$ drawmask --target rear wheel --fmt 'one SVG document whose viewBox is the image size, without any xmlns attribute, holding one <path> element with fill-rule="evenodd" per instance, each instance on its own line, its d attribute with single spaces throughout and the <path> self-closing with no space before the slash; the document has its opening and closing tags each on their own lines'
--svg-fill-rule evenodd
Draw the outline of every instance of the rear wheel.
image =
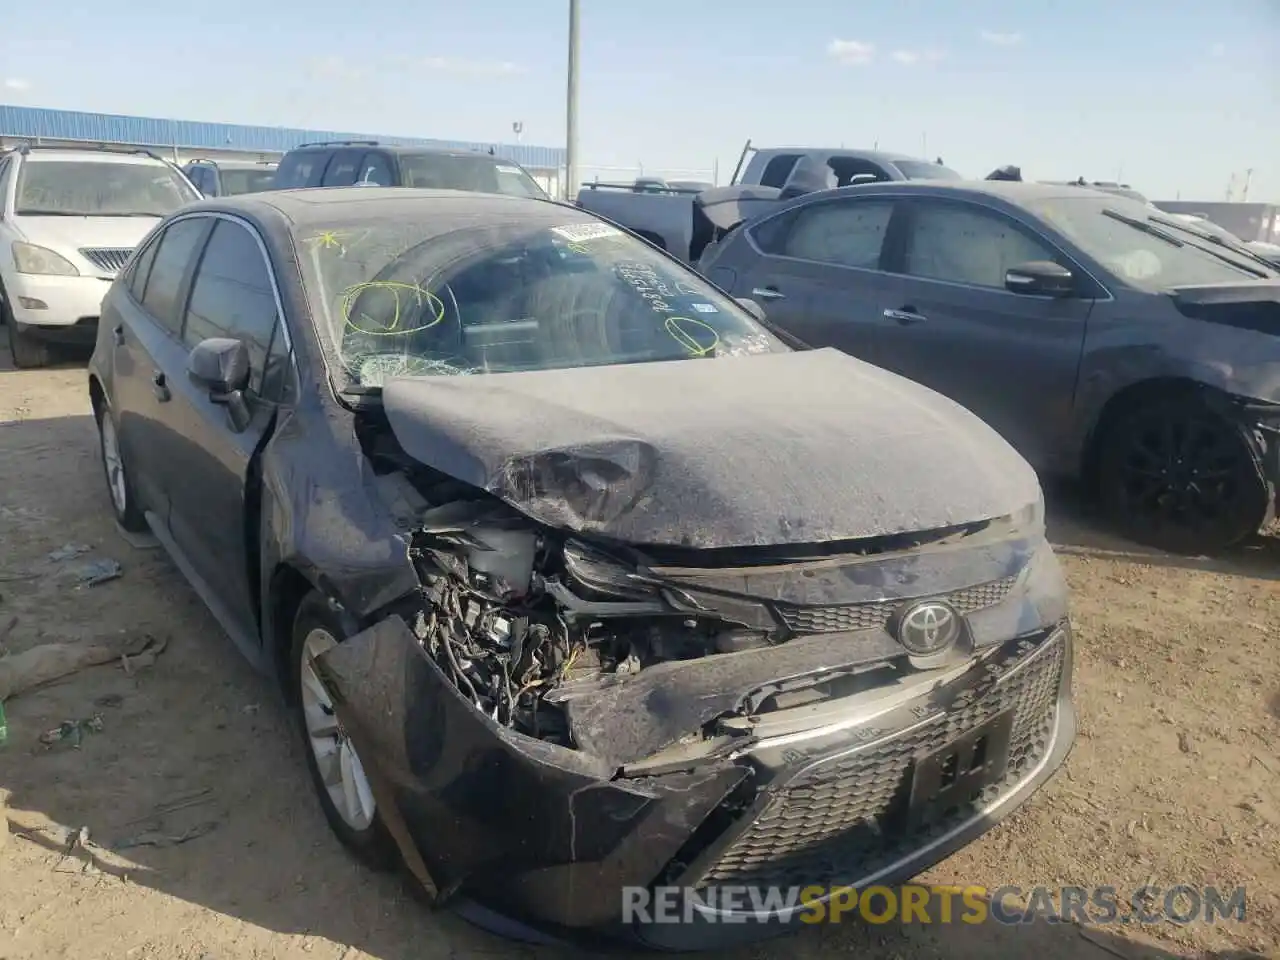
<svg viewBox="0 0 1280 960">
<path fill-rule="evenodd" d="M 1260 476 L 1247 436 L 1240 426 L 1221 416 L 1196 397 L 1184 397 L 1147 402 L 1126 412 L 1106 430 L 1100 445 L 1098 463 L 1100 492 L 1104 509 L 1118 529 L 1138 542 L 1176 553 L 1193 554 L 1217 552 L 1255 534 L 1266 520 L 1273 491 Z"/>
<path fill-rule="evenodd" d="M 398 864 L 398 851 L 377 810 L 377 806 L 360 758 L 338 719 L 330 696 L 321 682 L 312 661 L 344 639 L 343 629 L 322 596 L 313 591 L 304 598 L 295 617 L 292 639 L 292 656 L 294 707 L 305 748 L 308 771 L 326 820 L 340 841 L 365 864 L 377 870 L 393 870 Z"/>
<path fill-rule="evenodd" d="M 110 409 L 104 401 L 97 404 L 95 409 L 100 438 L 100 452 L 109 495 L 115 517 L 122 528 L 131 533 L 147 532 L 148 525 L 134 495 L 132 484 L 120 447 L 115 421 Z"/>
<path fill-rule="evenodd" d="M 10 348 L 15 367 L 22 369 L 38 368 L 47 366 L 53 362 L 53 350 L 49 343 L 37 339 L 25 328 L 9 316 L 6 320 Z"/>
</svg>

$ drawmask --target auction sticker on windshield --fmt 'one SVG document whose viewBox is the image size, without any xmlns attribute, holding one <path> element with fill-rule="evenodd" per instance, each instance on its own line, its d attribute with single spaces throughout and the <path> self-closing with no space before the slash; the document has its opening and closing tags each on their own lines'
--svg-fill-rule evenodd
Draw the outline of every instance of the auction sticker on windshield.
<svg viewBox="0 0 1280 960">
<path fill-rule="evenodd" d="M 551 232 L 571 242 L 581 242 L 622 236 L 623 232 L 619 229 L 602 224 L 584 223 L 586 224 L 574 224 L 551 228 Z"/>
<path fill-rule="evenodd" d="M 692 309 L 698 312 L 706 314 L 715 313 L 719 312 L 717 308 L 711 304 L 707 303 L 698 303 L 696 302 L 691 304 Z"/>
</svg>

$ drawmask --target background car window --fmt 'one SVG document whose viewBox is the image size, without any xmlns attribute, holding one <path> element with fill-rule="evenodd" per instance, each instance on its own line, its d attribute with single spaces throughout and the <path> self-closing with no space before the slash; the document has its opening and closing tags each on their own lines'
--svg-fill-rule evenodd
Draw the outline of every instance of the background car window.
<svg viewBox="0 0 1280 960">
<path fill-rule="evenodd" d="M 98 216 L 166 216 L 199 197 L 190 183 L 172 166 L 157 162 L 43 159 L 37 160 L 28 159 L 21 167 L 17 185 L 16 211 L 19 215 Z"/>
<path fill-rule="evenodd" d="M 360 158 L 358 154 L 350 151 L 339 151 L 333 158 L 327 168 L 321 183 L 322 186 L 345 186 L 354 184 L 356 180 L 356 173 Z"/>
<path fill-rule="evenodd" d="M 232 338 L 241 340 L 248 348 L 252 368 L 251 389 L 259 393 L 277 316 L 276 305 L 266 262 L 255 239 L 244 227 L 226 220 L 218 220 L 195 273 L 182 339 L 189 348 L 209 338 Z"/>
<path fill-rule="evenodd" d="M 275 174 L 272 185 L 277 189 L 285 189 L 305 187 L 309 185 L 316 167 L 317 159 L 324 160 L 328 155 L 321 153 L 296 153 L 284 157 Z"/>
<path fill-rule="evenodd" d="M 207 218 L 196 217 L 180 220 L 170 225 L 160 239 L 146 284 L 142 302 L 145 309 L 161 326 L 177 335 L 181 326 L 181 307 L 180 298 L 185 276 L 208 226 Z"/>
<path fill-rule="evenodd" d="M 833 203 L 821 203 L 801 209 L 783 243 L 782 255 L 803 259 L 873 270 L 878 268 L 882 247 L 894 206 L 891 201 L 844 201 Z"/>
<path fill-rule="evenodd" d="M 952 204 L 923 202 L 917 205 L 907 239 L 904 272 L 910 276 L 1001 289 L 1005 289 L 1005 273 L 1012 267 L 1032 261 L 1057 261 L 1062 259 L 1052 248 L 1032 237 L 1001 215 L 978 208 Z"/>
<path fill-rule="evenodd" d="M 375 184 L 381 186 L 392 186 L 394 182 L 394 176 L 389 163 L 384 155 L 372 152 L 366 154 L 361 163 L 361 171 L 357 182 Z"/>
<path fill-rule="evenodd" d="M 760 181 L 761 185 L 778 188 L 783 187 L 800 158 L 799 154 L 786 154 L 773 157 L 767 162 Z"/>
<path fill-rule="evenodd" d="M 149 272 L 156 255 L 161 237 L 157 237 L 144 248 L 132 266 L 128 281 L 130 290 L 134 298 L 141 303 L 143 298 Z"/>
</svg>

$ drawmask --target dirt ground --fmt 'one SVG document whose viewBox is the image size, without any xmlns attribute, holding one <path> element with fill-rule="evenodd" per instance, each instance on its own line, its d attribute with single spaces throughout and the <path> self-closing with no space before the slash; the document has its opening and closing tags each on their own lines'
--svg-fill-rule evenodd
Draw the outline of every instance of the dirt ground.
<svg viewBox="0 0 1280 960">
<path fill-rule="evenodd" d="M 139 960 L 224 960 L 228 958 L 428 960 L 447 957 L 542 958 L 563 953 L 505 943 L 412 900 L 399 880 L 371 874 L 346 857 L 326 829 L 283 709 L 266 682 L 250 670 L 161 551 L 126 544 L 110 521 L 81 361 L 38 373 L 16 371 L 0 352 L 0 641 L 12 653 L 54 640 L 139 630 L 171 641 L 154 666 L 127 672 L 118 665 L 101 666 L 8 701 L 8 744 L 0 749 L 0 787 L 9 790 L 10 837 L 0 850 L 0 959 L 127 958 Z M 1221 561 L 1193 561 L 1152 554 L 1097 533 L 1068 494 L 1050 495 L 1051 531 L 1073 589 L 1080 738 L 1065 770 L 1013 817 L 927 874 L 925 881 L 966 885 L 1111 885 L 1123 893 L 1148 883 L 1247 886 L 1247 921 L 1181 926 L 1168 921 L 1146 926 L 838 925 L 728 954 L 735 958 L 805 960 L 822 956 L 976 958 L 1037 955 L 1041 960 L 1270 956 L 1280 941 L 1280 540 L 1269 536 Z M 41 746 L 40 734 L 64 722 L 99 715 L 102 730 L 84 732 L 80 748 Z M 123 564 L 123 577 L 92 587 L 76 587 L 77 566 L 105 556 Z M 68 835 L 87 826 L 95 857 L 63 856 Z M 61 561 L 48 556 L 68 543 L 89 546 L 91 552 Z M 134 846 L 157 837 L 189 837 L 166 846 Z"/>
</svg>

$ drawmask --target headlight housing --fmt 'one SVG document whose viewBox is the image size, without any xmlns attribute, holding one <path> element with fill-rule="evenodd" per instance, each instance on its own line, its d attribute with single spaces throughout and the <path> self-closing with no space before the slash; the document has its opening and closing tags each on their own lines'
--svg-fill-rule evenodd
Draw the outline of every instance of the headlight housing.
<svg viewBox="0 0 1280 960">
<path fill-rule="evenodd" d="M 1035 501 L 1011 515 L 1011 520 L 1015 529 L 1020 532 L 1044 534 L 1045 528 L 1045 503 L 1043 491 L 1039 490 Z"/>
<path fill-rule="evenodd" d="M 15 240 L 12 244 L 12 253 L 16 268 L 19 273 L 37 275 L 80 276 L 80 272 L 76 266 L 67 259 L 51 249 Z"/>
</svg>

